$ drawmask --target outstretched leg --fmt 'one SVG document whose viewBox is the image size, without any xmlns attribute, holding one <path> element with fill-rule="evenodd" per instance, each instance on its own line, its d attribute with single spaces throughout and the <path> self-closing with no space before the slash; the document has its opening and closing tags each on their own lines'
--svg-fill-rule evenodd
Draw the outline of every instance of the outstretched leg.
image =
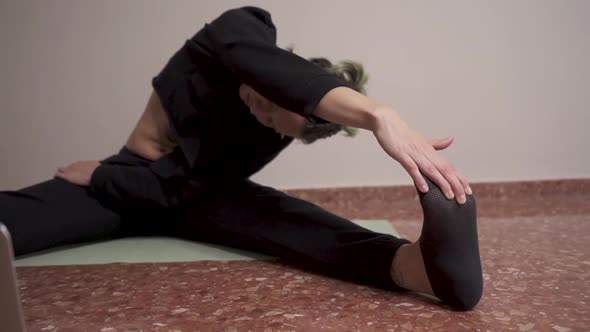
<svg viewBox="0 0 590 332">
<path fill-rule="evenodd" d="M 390 289 L 399 289 L 391 277 L 390 270 L 394 255 L 400 246 L 411 242 L 387 234 L 377 233 L 359 226 L 351 221 L 333 214 L 312 203 L 288 195 L 275 189 L 246 180 L 230 187 L 213 197 L 191 204 L 176 222 L 179 236 L 188 239 L 215 243 L 263 253 L 274 256 L 284 258 L 301 265 L 332 276 L 361 281 Z"/>
</svg>

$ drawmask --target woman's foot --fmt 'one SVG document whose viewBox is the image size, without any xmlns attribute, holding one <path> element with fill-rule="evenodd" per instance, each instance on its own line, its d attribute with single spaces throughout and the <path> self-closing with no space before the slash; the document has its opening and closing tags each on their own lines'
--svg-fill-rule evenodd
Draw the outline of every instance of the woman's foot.
<svg viewBox="0 0 590 332">
<path fill-rule="evenodd" d="M 483 288 L 483 284 L 478 242 L 475 199 L 473 195 L 467 195 L 467 203 L 460 205 L 454 200 L 447 199 L 437 186 L 425 177 L 426 182 L 429 186 L 429 191 L 425 194 L 418 191 L 424 216 L 424 220 L 421 235 L 418 241 L 410 245 L 402 245 L 392 264 L 392 279 L 402 287 L 435 295 L 445 303 L 458 310 L 468 310 L 473 308 L 480 300 Z"/>
</svg>

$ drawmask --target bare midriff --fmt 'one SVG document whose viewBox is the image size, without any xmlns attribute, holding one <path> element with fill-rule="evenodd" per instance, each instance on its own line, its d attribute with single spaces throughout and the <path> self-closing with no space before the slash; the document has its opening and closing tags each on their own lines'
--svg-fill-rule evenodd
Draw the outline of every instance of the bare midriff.
<svg viewBox="0 0 590 332">
<path fill-rule="evenodd" d="M 177 144 L 166 114 L 158 96 L 153 90 L 146 106 L 146 107 L 137 124 L 129 137 L 125 146 L 130 150 L 142 157 L 153 161 L 171 152 Z"/>
</svg>

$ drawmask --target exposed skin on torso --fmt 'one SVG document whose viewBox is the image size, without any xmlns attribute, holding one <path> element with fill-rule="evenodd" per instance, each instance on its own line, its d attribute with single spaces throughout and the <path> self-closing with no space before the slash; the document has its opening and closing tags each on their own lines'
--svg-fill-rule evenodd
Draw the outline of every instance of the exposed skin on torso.
<svg viewBox="0 0 590 332">
<path fill-rule="evenodd" d="M 125 146 L 130 150 L 142 157 L 153 161 L 172 151 L 177 144 L 166 114 L 156 93 L 153 90 L 144 111 L 128 139 Z"/>
</svg>

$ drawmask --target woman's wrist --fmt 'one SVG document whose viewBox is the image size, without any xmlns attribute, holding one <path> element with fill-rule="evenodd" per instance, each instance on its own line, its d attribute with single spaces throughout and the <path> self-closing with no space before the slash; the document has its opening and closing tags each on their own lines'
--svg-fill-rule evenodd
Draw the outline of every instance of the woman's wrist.
<svg viewBox="0 0 590 332">
<path fill-rule="evenodd" d="M 377 105 L 372 112 L 374 120 L 371 130 L 374 133 L 385 125 L 392 126 L 398 128 L 407 126 L 407 125 L 396 111 L 390 107 L 383 105 Z"/>
<path fill-rule="evenodd" d="M 313 113 L 317 116 L 327 121 L 357 128 L 360 128 L 372 131 L 376 128 L 378 119 L 378 113 L 377 111 L 379 103 L 371 99 L 348 87 L 339 87 L 332 90 L 325 95 L 317 106 Z"/>
</svg>

